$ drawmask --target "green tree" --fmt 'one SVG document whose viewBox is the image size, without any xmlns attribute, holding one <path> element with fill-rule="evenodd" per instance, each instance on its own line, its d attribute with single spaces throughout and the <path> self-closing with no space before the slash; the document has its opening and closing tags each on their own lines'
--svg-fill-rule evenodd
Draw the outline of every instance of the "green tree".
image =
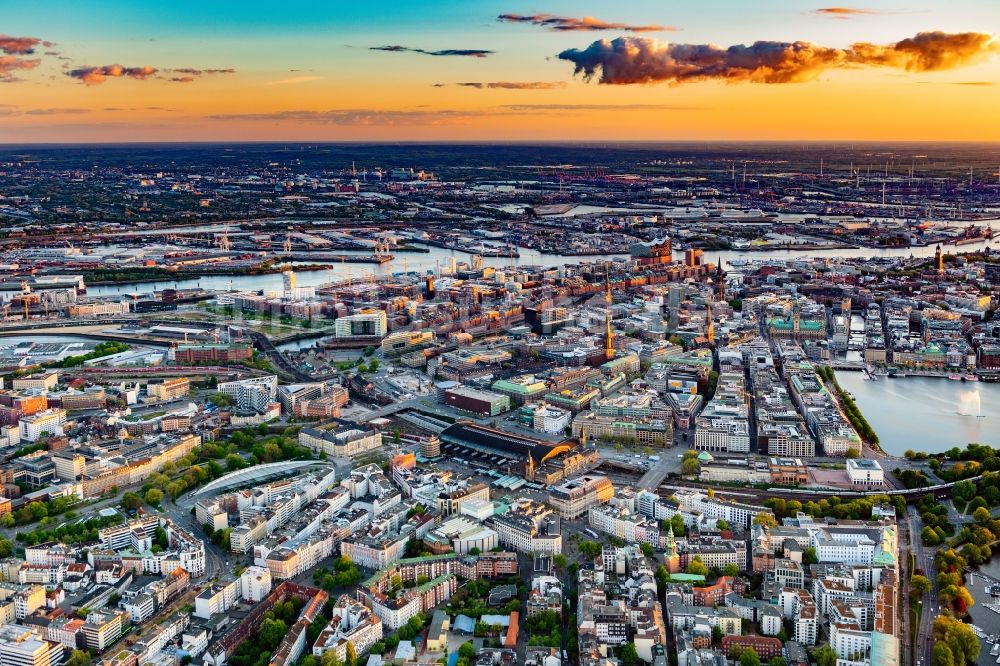
<svg viewBox="0 0 1000 666">
<path fill-rule="evenodd" d="M 281 641 L 287 632 L 288 628 L 284 621 L 267 618 L 261 625 L 258 634 L 261 644 L 272 650 L 279 645 Z"/>
<path fill-rule="evenodd" d="M 738 565 L 730 563 L 726 565 L 723 569 L 723 575 L 730 577 L 735 577 L 739 575 L 739 569 Z"/>
<path fill-rule="evenodd" d="M 233 401 L 232 397 L 224 393 L 218 392 L 209 396 L 208 400 L 216 406 L 222 408 L 233 406 Z"/>
<path fill-rule="evenodd" d="M 808 547 L 803 552 L 803 564 L 809 565 L 818 563 L 818 557 L 816 549 L 813 547 Z"/>
<path fill-rule="evenodd" d="M 669 571 L 667 569 L 664 565 L 660 565 L 657 570 L 655 574 L 655 579 L 660 590 L 665 589 L 670 577 Z"/>
<path fill-rule="evenodd" d="M 786 666 L 786 660 L 780 656 L 776 656 L 768 661 L 768 666 Z"/>
<path fill-rule="evenodd" d="M 464 642 L 459 648 L 458 653 L 460 658 L 470 659 L 470 660 L 475 658 L 477 653 L 472 643 L 470 642 Z"/>
<path fill-rule="evenodd" d="M 833 649 L 828 643 L 816 649 L 813 653 L 813 658 L 817 665 L 818 666 L 836 666 L 838 657 L 837 653 Z"/>
<path fill-rule="evenodd" d="M 753 647 L 748 647 L 742 651 L 739 658 L 740 666 L 761 666 L 761 662 L 759 656 Z"/>
<path fill-rule="evenodd" d="M 579 544 L 579 551 L 586 559 L 594 559 L 601 551 L 600 545 L 593 541 L 584 541 Z"/>
<path fill-rule="evenodd" d="M 686 476 L 691 476 L 696 475 L 700 472 L 701 468 L 699 463 L 697 457 L 687 457 L 682 461 L 681 468 L 681 473 Z"/>
<path fill-rule="evenodd" d="M 357 666 L 357 653 L 353 643 L 349 641 L 346 646 L 345 651 L 345 666 Z"/>
<path fill-rule="evenodd" d="M 121 504 L 124 509 L 131 510 L 137 510 L 142 504 L 142 498 L 137 494 L 133 492 L 127 492 L 123 495 Z"/>
<path fill-rule="evenodd" d="M 717 520 L 716 527 L 720 530 L 725 531 L 730 529 L 730 525 L 728 521 L 724 520 Z"/>
<path fill-rule="evenodd" d="M 700 556 L 695 556 L 689 563 L 686 570 L 687 574 L 706 576 L 708 575 L 708 567 L 703 562 Z"/>
<path fill-rule="evenodd" d="M 632 643 L 627 643 L 620 649 L 619 658 L 622 666 L 638 666 L 640 662 L 635 645 Z"/>
<path fill-rule="evenodd" d="M 653 547 L 647 543 L 640 544 L 640 548 L 642 552 L 645 557 L 653 557 L 654 553 Z"/>
<path fill-rule="evenodd" d="M 64 666 L 91 666 L 92 662 L 91 656 L 88 652 L 78 649 L 74 649 Z"/>
<path fill-rule="evenodd" d="M 979 655 L 981 645 L 979 640 L 969 625 L 953 617 L 946 615 L 941 615 L 934 620 L 933 631 L 936 641 L 947 643 L 955 662 L 956 666 L 960 666 L 965 662 L 972 663 L 976 661 Z"/>
<path fill-rule="evenodd" d="M 159 488 L 151 488 L 146 492 L 144 497 L 147 504 L 157 508 L 163 499 L 164 494 Z"/>
<path fill-rule="evenodd" d="M 777 522 L 774 516 L 768 513 L 758 513 L 753 520 L 753 524 L 770 528 L 777 526 Z"/>
<path fill-rule="evenodd" d="M 678 537 L 686 535 L 686 527 L 684 523 L 683 517 L 679 512 L 670 519 L 670 524 L 673 531 L 674 535 Z"/>
<path fill-rule="evenodd" d="M 910 593 L 913 598 L 919 598 L 932 589 L 931 581 L 927 577 L 917 574 L 911 575 L 910 584 Z"/>
<path fill-rule="evenodd" d="M 954 655 L 946 642 L 937 642 L 932 649 L 932 666 L 956 666 Z"/>
</svg>

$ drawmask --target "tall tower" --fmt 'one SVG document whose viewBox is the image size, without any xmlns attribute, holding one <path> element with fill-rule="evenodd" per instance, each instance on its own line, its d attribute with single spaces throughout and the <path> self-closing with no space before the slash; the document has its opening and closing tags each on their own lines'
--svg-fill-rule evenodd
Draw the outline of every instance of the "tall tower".
<svg viewBox="0 0 1000 666">
<path fill-rule="evenodd" d="M 290 270 L 282 271 L 283 285 L 283 290 L 286 296 L 288 296 L 296 289 L 297 281 L 295 273 Z"/>
<path fill-rule="evenodd" d="M 680 571 L 680 563 L 673 528 L 671 523 L 668 532 L 666 551 L 664 557 L 666 568 L 671 573 L 676 573 Z"/>
<path fill-rule="evenodd" d="M 943 257 L 942 250 L 940 244 L 937 244 L 935 252 L 935 267 L 938 274 L 942 274 L 944 270 Z"/>
<path fill-rule="evenodd" d="M 604 338 L 605 356 L 607 360 L 611 360 L 615 357 L 614 340 L 614 335 L 612 329 L 610 312 L 605 315 L 605 329 Z"/>
<path fill-rule="evenodd" d="M 715 283 L 716 291 L 716 299 L 724 302 L 726 294 L 726 285 L 725 272 L 722 267 L 722 258 L 720 257 L 716 269 L 716 279 Z"/>
<path fill-rule="evenodd" d="M 613 298 L 611 285 L 609 272 L 609 268 L 605 266 L 605 293 L 604 297 L 606 302 L 609 306 L 613 304 Z"/>
<path fill-rule="evenodd" d="M 709 300 L 706 304 L 706 336 L 710 344 L 715 344 L 714 325 L 713 317 L 712 314 L 711 303 Z"/>
</svg>

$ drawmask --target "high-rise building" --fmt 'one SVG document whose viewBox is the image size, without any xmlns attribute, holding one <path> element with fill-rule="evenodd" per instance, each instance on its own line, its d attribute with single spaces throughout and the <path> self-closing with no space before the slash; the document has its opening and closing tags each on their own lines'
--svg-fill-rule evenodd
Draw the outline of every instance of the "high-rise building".
<svg viewBox="0 0 1000 666">
<path fill-rule="evenodd" d="M 62 663 L 64 650 L 61 643 L 45 640 L 32 628 L 8 624 L 0 625 L 0 664 L 7 666 L 58 666 Z"/>
</svg>

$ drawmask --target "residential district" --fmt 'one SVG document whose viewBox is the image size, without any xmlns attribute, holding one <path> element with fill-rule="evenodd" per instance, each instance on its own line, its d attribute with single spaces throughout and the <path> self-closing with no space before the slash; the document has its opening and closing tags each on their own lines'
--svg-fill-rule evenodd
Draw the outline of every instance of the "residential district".
<svg viewBox="0 0 1000 666">
<path fill-rule="evenodd" d="M 535 211 L 513 210 L 477 228 L 466 224 L 472 202 L 533 198 L 525 186 L 443 180 L 413 169 L 272 182 L 281 204 L 307 206 L 320 188 L 339 205 L 383 213 L 414 196 L 406 222 L 268 232 L 236 226 L 150 234 L 109 226 L 104 236 L 54 224 L 49 203 L 21 197 L 7 202 L 20 227 L 5 231 L 0 306 L 0 664 L 21 666 L 332 665 L 564 666 L 954 666 L 985 659 L 998 639 L 970 617 L 972 583 L 1000 533 L 1000 457 L 985 444 L 938 453 L 888 451 L 842 380 L 847 374 L 901 387 L 914 376 L 987 388 L 1000 377 L 1000 259 L 986 246 L 961 252 L 954 245 L 986 238 L 977 226 L 885 220 L 895 203 L 855 171 L 836 186 L 853 192 L 852 204 L 831 212 L 803 193 L 808 217 L 786 225 L 760 211 L 720 212 L 706 202 L 738 185 L 735 167 L 714 190 L 685 185 L 687 215 L 676 208 L 620 212 L 599 205 L 578 214 L 567 203 L 596 190 L 594 178 L 549 182 Z M 126 178 L 132 202 L 174 191 L 198 194 L 199 209 L 261 189 L 253 178 L 224 187 L 153 173 Z M 339 266 L 336 278 L 305 264 L 346 246 L 403 270 L 367 272 Z M 905 246 L 906 251 L 842 257 L 788 252 L 789 245 L 844 247 Z M 732 248 L 737 237 L 784 252 L 715 260 L 707 247 Z M 591 256 L 575 261 L 513 261 L 532 244 Z M 446 251 L 412 271 L 393 252 L 423 244 Z M 454 214 L 453 225 L 421 227 L 433 197 Z M 183 271 L 212 264 L 231 272 L 195 284 L 178 281 Z M 705 241 L 710 230 L 734 237 L 719 245 Z M 662 182 L 634 181 L 650 195 Z M 599 178 L 619 194 L 626 183 Z M 879 214 L 854 210 L 865 199 Z M 982 200 L 993 190 L 969 184 Z M 962 413 L 976 425 L 987 414 Z"/>
</svg>

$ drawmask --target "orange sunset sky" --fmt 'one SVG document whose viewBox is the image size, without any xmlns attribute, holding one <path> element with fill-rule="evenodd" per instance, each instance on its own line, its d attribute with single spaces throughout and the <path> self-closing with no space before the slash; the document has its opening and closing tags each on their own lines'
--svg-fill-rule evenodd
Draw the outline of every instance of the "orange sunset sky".
<svg viewBox="0 0 1000 666">
<path fill-rule="evenodd" d="M 363 3 L 187 2 L 153 3 L 79 0 L 9 4 L 0 17 L 0 143 L 57 142 L 328 140 L 935 140 L 1000 141 L 1000 4 L 992 0 L 877 2 L 846 6 L 792 0 L 676 2 L 663 0 L 611 3 L 552 1 Z"/>
</svg>

